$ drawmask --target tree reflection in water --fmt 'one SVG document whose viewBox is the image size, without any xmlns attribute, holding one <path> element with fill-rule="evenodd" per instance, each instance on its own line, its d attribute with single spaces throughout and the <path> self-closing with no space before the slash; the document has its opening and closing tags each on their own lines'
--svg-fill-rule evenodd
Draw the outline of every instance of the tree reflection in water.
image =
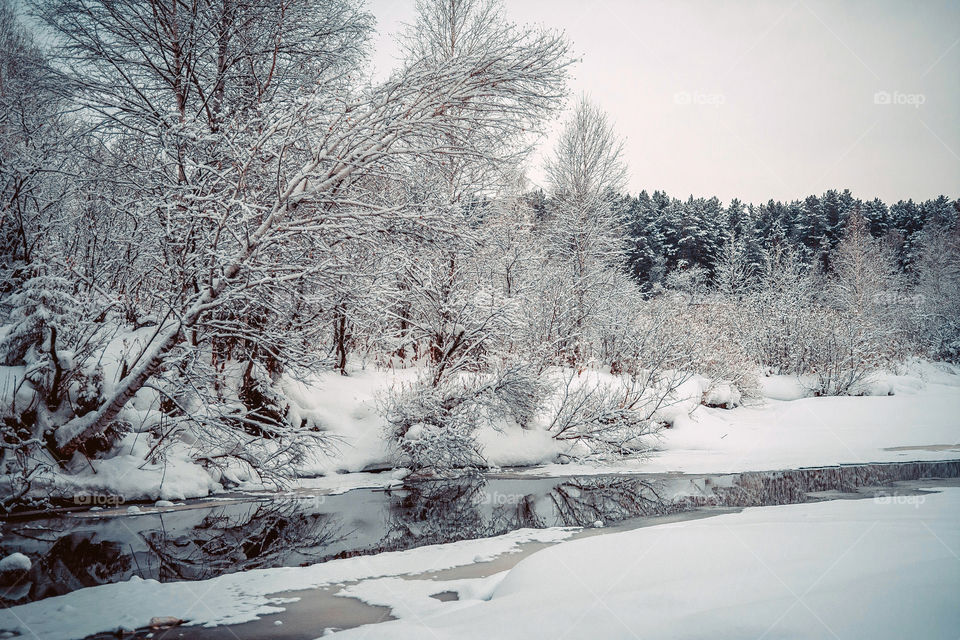
<svg viewBox="0 0 960 640">
<path fill-rule="evenodd" d="M 46 554 L 31 568 L 32 585 L 29 599 L 34 600 L 63 594 L 77 589 L 115 581 L 117 576 L 130 574 L 133 563 L 131 555 L 125 555 L 121 543 L 114 541 L 94 541 L 84 533 L 71 533 L 57 539 Z"/>
<path fill-rule="evenodd" d="M 590 526 L 599 521 L 608 524 L 639 516 L 666 514 L 680 509 L 662 498 L 657 483 L 633 478 L 572 478 L 557 484 L 549 483 L 541 492 L 521 493 L 503 493 L 483 476 L 462 479 L 422 482 L 395 495 L 390 505 L 388 532 L 382 542 L 382 550 L 396 550 L 431 544 L 499 535 L 520 528 L 542 528 L 554 526 Z"/>
<path fill-rule="evenodd" d="M 29 555 L 34 564 L 25 581 L 0 591 L 0 606 L 39 599 L 98 584 L 128 580 L 132 575 L 164 581 L 205 579 L 221 574 L 266 567 L 291 566 L 502 534 L 520 528 L 607 525 L 640 516 L 657 516 L 705 506 L 745 506 L 796 503 L 811 500 L 811 492 L 848 491 L 900 481 L 960 477 L 960 461 L 876 464 L 720 475 L 604 476 L 554 478 L 504 478 L 477 476 L 448 480 L 421 481 L 393 490 L 362 489 L 332 496 L 284 495 L 239 500 L 129 518 L 52 517 L 3 523 L 0 556 L 19 551 Z"/>
<path fill-rule="evenodd" d="M 549 493 L 559 524 L 566 526 L 588 526 L 598 522 L 609 524 L 641 516 L 664 515 L 679 509 L 662 498 L 662 482 L 646 481 L 635 478 L 599 478 L 575 479 L 558 485 Z"/>
<path fill-rule="evenodd" d="M 40 531 L 39 535 L 28 534 L 26 529 L 17 532 L 20 548 L 43 548 L 42 554 L 28 551 L 34 562 L 28 577 L 30 588 L 0 591 L 0 605 L 6 606 L 63 594 L 84 587 L 127 580 L 134 575 L 161 581 L 199 580 L 223 574 L 259 568 L 312 563 L 324 559 L 323 549 L 347 539 L 336 515 L 312 512 L 299 500 L 280 499 L 227 505 L 210 509 L 194 527 L 168 530 L 164 519 L 182 517 L 182 513 L 157 514 L 158 527 L 136 532 L 116 518 L 95 522 L 60 519 L 49 520 L 32 531 Z M 50 523 L 83 528 L 69 533 L 58 532 L 49 527 Z M 101 539 L 110 536 L 120 539 Z"/>
<path fill-rule="evenodd" d="M 346 538 L 338 518 L 327 513 L 307 513 L 299 500 L 284 500 L 249 504 L 247 511 L 239 513 L 222 509 L 210 513 L 186 535 L 168 536 L 164 528 L 141 536 L 159 563 L 157 578 L 161 581 L 184 580 L 199 580 L 222 574 L 261 568 L 313 563 L 323 558 L 322 549 Z M 296 556 L 297 562 L 290 563 L 291 556 Z"/>
<path fill-rule="evenodd" d="M 507 530 L 493 527 L 489 517 L 485 517 L 482 508 L 484 504 L 486 480 L 481 475 L 457 479 L 421 482 L 393 495 L 389 508 L 386 533 L 380 544 L 382 550 L 400 550 L 414 547 L 496 535 Z"/>
</svg>

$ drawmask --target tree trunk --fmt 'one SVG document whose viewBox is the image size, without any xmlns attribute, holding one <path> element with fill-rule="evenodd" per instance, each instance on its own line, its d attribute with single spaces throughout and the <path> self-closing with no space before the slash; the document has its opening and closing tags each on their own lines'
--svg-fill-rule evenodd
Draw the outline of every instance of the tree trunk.
<svg viewBox="0 0 960 640">
<path fill-rule="evenodd" d="M 347 354 L 346 342 L 347 338 L 346 323 L 346 312 L 341 304 L 336 309 L 333 324 L 333 335 L 335 347 L 336 359 L 336 368 L 340 371 L 341 375 L 347 376 L 346 368 Z"/>
<path fill-rule="evenodd" d="M 57 430 L 56 439 L 60 452 L 64 457 L 69 458 L 84 440 L 100 432 L 115 419 L 119 412 L 157 370 L 164 356 L 178 343 L 182 325 L 178 324 L 163 333 L 158 342 L 149 350 L 141 355 L 142 362 L 131 370 L 129 374 L 119 382 L 111 398 L 104 403 L 98 410 L 71 420 Z"/>
</svg>

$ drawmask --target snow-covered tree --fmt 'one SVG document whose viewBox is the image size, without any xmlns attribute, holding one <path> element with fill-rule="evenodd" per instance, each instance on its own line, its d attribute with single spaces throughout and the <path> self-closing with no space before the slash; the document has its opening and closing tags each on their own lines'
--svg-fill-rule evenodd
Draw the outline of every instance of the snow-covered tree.
<svg viewBox="0 0 960 640">
<path fill-rule="evenodd" d="M 47 251 L 61 234 L 68 237 L 74 233 L 65 210 L 72 184 L 68 177 L 73 168 L 70 145 L 73 136 L 65 102 L 47 58 L 15 14 L 11 3 L 1 3 L 0 8 L 0 299 L 24 282 L 29 267 L 39 254 Z"/>
<path fill-rule="evenodd" d="M 849 312 L 862 315 L 882 311 L 884 298 L 895 299 L 901 292 L 902 284 L 894 257 L 887 246 L 872 237 L 866 219 L 858 213 L 850 216 L 843 238 L 831 256 L 832 266 L 827 295 L 832 303 Z"/>
<path fill-rule="evenodd" d="M 132 396 L 185 349 L 210 349 L 209 337 L 275 337 L 271 356 L 291 367 L 296 363 L 284 349 L 301 339 L 284 329 L 300 330 L 275 320 L 268 331 L 250 331 L 245 322 L 252 315 L 233 311 L 252 304 L 283 317 L 305 281 L 307 290 L 335 287 L 340 244 L 346 239 L 375 241 L 401 217 L 423 226 L 431 223 L 413 203 L 387 204 L 371 188 L 374 179 L 405 161 L 431 161 L 483 152 L 472 145 L 480 130 L 487 137 L 513 138 L 534 128 L 562 94 L 567 61 L 565 40 L 551 32 L 511 27 L 479 49 L 459 53 L 446 60 L 412 59 L 382 84 L 357 87 L 356 69 L 371 25 L 370 17 L 350 1 L 197 5 L 194 10 L 157 2 L 80 2 L 65 0 L 38 5 L 39 15 L 53 31 L 66 76 L 90 113 L 97 114 L 110 148 L 136 145 L 147 164 L 122 173 L 136 218 L 143 220 L 156 263 L 146 295 L 153 298 L 166 319 L 134 365 L 95 412 L 76 418 L 58 430 L 57 441 L 66 452 L 107 426 Z"/>
<path fill-rule="evenodd" d="M 721 249 L 716 265 L 714 279 L 717 291 L 731 300 L 735 300 L 752 287 L 755 270 L 749 261 L 747 244 L 732 232 L 728 232 Z"/>
<path fill-rule="evenodd" d="M 101 325 L 90 322 L 90 316 L 96 311 L 93 305 L 74 296 L 72 282 L 51 272 L 39 262 L 28 268 L 27 278 L 16 292 L 6 298 L 4 303 L 10 310 L 6 330 L 0 338 L 0 365 L 23 367 L 23 374 L 12 378 L 16 389 L 2 389 L 4 406 L 0 408 L 0 444 L 3 454 L 0 458 L 0 472 L 9 472 L 6 464 L 15 458 L 23 468 L 35 448 L 50 441 L 54 430 L 66 416 L 82 415 L 94 409 L 100 401 L 103 388 L 103 373 L 97 358 L 103 346 Z"/>
<path fill-rule="evenodd" d="M 930 225 L 922 231 L 917 239 L 918 255 L 914 265 L 917 280 L 915 293 L 901 301 L 914 304 L 915 316 L 921 338 L 921 348 L 934 357 L 957 362 L 960 357 L 960 224 L 954 223 L 952 227 Z"/>
<path fill-rule="evenodd" d="M 812 305 L 815 288 L 807 268 L 801 262 L 795 251 L 783 246 L 773 246 L 769 252 L 758 279 L 756 293 L 745 300 L 740 321 L 748 351 L 762 367 L 776 374 L 801 374 L 807 371 L 809 355 L 808 351 L 809 311 Z"/>
<path fill-rule="evenodd" d="M 551 186 L 551 211 L 546 227 L 550 253 L 555 260 L 556 268 L 565 273 L 569 309 L 564 313 L 570 324 L 561 330 L 561 351 L 569 358 L 576 360 L 587 356 L 589 337 L 588 330 L 598 301 L 610 297 L 611 270 L 622 269 L 627 249 L 621 215 L 614 208 L 618 201 L 617 194 L 624 186 L 627 173 L 622 159 L 623 143 L 616 136 L 606 113 L 582 97 L 562 133 L 553 156 L 546 166 Z"/>
</svg>

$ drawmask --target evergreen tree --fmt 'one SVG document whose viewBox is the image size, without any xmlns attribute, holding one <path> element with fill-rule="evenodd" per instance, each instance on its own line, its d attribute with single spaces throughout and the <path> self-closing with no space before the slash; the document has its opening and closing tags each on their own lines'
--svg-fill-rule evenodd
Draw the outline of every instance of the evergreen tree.
<svg viewBox="0 0 960 640">
<path fill-rule="evenodd" d="M 733 198 L 726 210 L 726 218 L 728 229 L 733 232 L 736 236 L 743 236 L 745 228 L 749 221 L 744 205 L 738 198 Z"/>
<path fill-rule="evenodd" d="M 879 198 L 875 198 L 871 201 L 863 203 L 860 212 L 866 221 L 868 225 L 871 235 L 875 237 L 881 237 L 886 235 L 891 229 L 891 223 L 889 211 L 886 205 Z"/>
<path fill-rule="evenodd" d="M 942 229 L 949 229 L 955 224 L 958 218 L 958 205 L 960 205 L 960 201 L 952 202 L 945 196 L 941 195 L 935 199 L 926 201 L 920 205 L 920 209 L 921 215 L 924 225 L 932 224 Z"/>
<path fill-rule="evenodd" d="M 644 291 L 648 291 L 662 279 L 663 249 L 663 237 L 654 203 L 646 191 L 642 191 L 637 197 L 630 200 L 626 208 L 626 225 L 628 236 L 628 253 L 627 257 L 628 271 Z"/>
<path fill-rule="evenodd" d="M 923 227 L 923 211 L 910 199 L 906 201 L 900 201 L 891 207 L 889 213 L 893 228 L 901 234 L 902 240 L 898 256 L 899 264 L 902 269 L 909 270 L 916 257 L 915 245 L 915 236 Z"/>
<path fill-rule="evenodd" d="M 720 250 L 715 271 L 715 286 L 717 291 L 732 299 L 738 299 L 751 288 L 753 278 L 757 270 L 748 261 L 747 247 L 742 236 L 738 238 L 731 230 L 727 235 Z"/>
<path fill-rule="evenodd" d="M 803 222 L 802 226 L 804 230 L 801 235 L 802 241 L 807 255 L 812 255 L 818 252 L 821 246 L 822 241 L 826 234 L 826 225 L 820 200 L 817 196 L 811 195 L 806 198 L 804 202 Z"/>
</svg>

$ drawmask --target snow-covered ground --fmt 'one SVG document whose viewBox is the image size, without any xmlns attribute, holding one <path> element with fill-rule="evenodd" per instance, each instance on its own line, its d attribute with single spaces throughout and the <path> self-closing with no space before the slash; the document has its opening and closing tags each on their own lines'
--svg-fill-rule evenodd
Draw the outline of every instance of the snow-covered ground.
<svg viewBox="0 0 960 640">
<path fill-rule="evenodd" d="M 821 638 L 958 638 L 960 628 L 960 488 L 946 488 L 933 494 L 746 509 L 739 513 L 580 539 L 544 549 L 525 559 L 509 571 L 485 579 L 438 582 L 383 578 L 359 583 L 344 592 L 372 604 L 388 606 L 400 620 L 348 630 L 335 637 L 394 640 L 432 638 Z M 429 596 L 446 590 L 459 593 L 460 601 L 445 604 Z"/>
<path fill-rule="evenodd" d="M 12 631 L 32 640 L 69 640 L 122 627 L 128 629 L 147 626 L 152 618 L 169 616 L 205 625 L 234 624 L 252 620 L 258 616 L 283 610 L 284 599 L 269 596 L 280 592 L 312 588 L 382 576 L 394 576 L 442 570 L 482 562 L 519 550 L 521 544 L 531 542 L 558 542 L 571 536 L 576 530 L 567 528 L 521 529 L 497 537 L 430 546 L 405 551 L 335 560 L 306 567 L 264 569 L 223 575 L 204 581 L 163 583 L 135 578 L 128 581 L 81 589 L 68 594 L 0 610 L 0 631 Z"/>
<path fill-rule="evenodd" d="M 495 467 L 530 467 L 525 473 L 559 475 L 578 473 L 608 473 L 612 471 L 714 473 L 766 470 L 853 463 L 960 458 L 960 375 L 955 368 L 916 360 L 905 366 L 905 373 L 880 375 L 870 389 L 876 395 L 852 397 L 810 397 L 804 380 L 783 376 L 761 378 L 762 397 L 734 409 L 710 408 L 699 404 L 706 384 L 700 378 L 689 381 L 683 390 L 686 397 L 662 413 L 672 426 L 663 431 L 657 450 L 647 459 L 598 464 L 559 464 L 555 462 L 569 445 L 555 441 L 543 429 L 521 429 L 511 425 L 483 428 L 478 436 L 488 462 Z M 337 375 L 322 376 L 310 387 L 290 388 L 291 397 L 341 438 L 340 454 L 335 458 L 319 456 L 302 472 L 317 475 L 390 466 L 394 461 L 384 442 L 384 424 L 375 409 L 378 395 L 397 381 L 396 374 L 367 370 L 345 377 Z M 401 380 L 411 372 L 401 371 Z"/>
<path fill-rule="evenodd" d="M 808 397 L 812 382 L 786 376 L 761 378 L 762 397 L 734 409 L 709 408 L 700 404 L 709 381 L 694 377 L 681 388 L 681 399 L 658 415 L 673 426 L 664 431 L 656 453 L 646 460 L 616 464 L 616 468 L 640 471 L 730 472 L 847 463 L 947 458 L 960 453 L 960 374 L 955 368 L 916 360 L 905 366 L 905 373 L 880 375 L 872 386 L 870 396 L 848 397 Z M 386 443 L 384 422 L 377 410 L 378 399 L 392 386 L 415 378 L 415 369 L 391 371 L 357 369 L 348 378 L 335 373 L 318 376 L 309 386 L 289 382 L 284 391 L 299 411 L 321 424 L 341 441 L 336 456 L 317 455 L 299 471 L 304 475 L 325 475 L 392 466 L 397 461 Z M 542 466 L 532 471 L 569 474 L 575 468 L 611 471 L 610 465 L 559 465 L 548 469 L 571 445 L 553 440 L 544 429 L 522 429 L 509 423 L 483 428 L 478 435 L 486 458 L 493 467 Z M 887 451 L 897 447 L 916 447 L 912 450 Z M 940 445 L 940 449 L 926 449 L 931 445 Z"/>
<path fill-rule="evenodd" d="M 525 429 L 510 423 L 484 426 L 477 435 L 486 458 L 493 467 L 525 467 L 524 473 L 558 475 L 618 472 L 663 472 L 718 473 L 871 462 L 960 458 L 960 374 L 955 367 L 913 360 L 900 375 L 880 375 L 870 390 L 876 395 L 856 397 L 810 397 L 803 380 L 783 376 L 761 378 L 762 397 L 730 410 L 701 406 L 709 382 L 696 376 L 681 388 L 680 399 L 658 415 L 672 426 L 663 431 L 656 449 L 647 459 L 581 464 L 558 464 L 573 445 L 555 440 L 542 426 Z M 378 405 L 389 388 L 416 378 L 416 369 L 385 370 L 355 369 L 347 377 L 332 373 L 316 376 L 309 385 L 288 381 L 284 390 L 295 414 L 323 427 L 338 443 L 333 454 L 317 452 L 297 469 L 304 486 L 339 491 L 362 486 L 382 486 L 397 481 L 389 474 L 360 473 L 371 470 L 388 469 L 397 464 Z M 154 465 L 143 460 L 152 445 L 142 432 L 127 434 L 119 455 L 85 464 L 77 474 L 55 478 L 61 493 L 115 494 L 127 500 L 177 500 L 217 493 L 228 480 L 246 489 L 266 488 L 249 475 L 214 476 L 190 461 L 189 444 L 179 443 L 169 449 L 166 460 Z M 152 418 L 143 398 L 124 411 L 144 413 L 140 425 L 150 425 Z M 590 372 L 594 377 L 614 379 L 608 374 Z"/>
<path fill-rule="evenodd" d="M 498 537 L 334 561 L 308 567 L 249 571 L 198 582 L 161 583 L 139 580 L 95 587 L 0 611 L 0 628 L 47 640 L 77 638 L 93 632 L 146 625 L 152 617 L 171 616 L 204 625 L 237 623 L 282 610 L 287 600 L 269 594 L 351 582 L 340 594 L 390 608 L 397 620 L 338 633 L 343 638 L 674 638 L 956 638 L 960 630 L 960 488 L 949 487 L 926 492 L 865 499 L 746 509 L 742 512 L 563 541 L 573 533 L 570 529 L 522 530 Z M 475 564 L 515 550 L 528 541 L 558 542 L 523 559 L 510 570 L 484 577 L 431 580 L 425 577 L 440 570 Z M 430 595 L 457 592 L 459 601 L 442 602 Z"/>
<path fill-rule="evenodd" d="M 873 387 L 878 395 L 851 397 L 805 397 L 802 381 L 784 376 L 761 378 L 764 398 L 730 410 L 697 406 L 691 414 L 676 413 L 672 428 L 665 430 L 656 451 L 647 459 L 607 465 L 587 464 L 545 465 L 522 472 L 534 474 L 608 473 L 612 470 L 639 472 L 727 473 L 848 464 L 960 458 L 960 377 L 952 368 L 923 362 L 911 363 L 908 375 L 885 375 Z"/>
</svg>

